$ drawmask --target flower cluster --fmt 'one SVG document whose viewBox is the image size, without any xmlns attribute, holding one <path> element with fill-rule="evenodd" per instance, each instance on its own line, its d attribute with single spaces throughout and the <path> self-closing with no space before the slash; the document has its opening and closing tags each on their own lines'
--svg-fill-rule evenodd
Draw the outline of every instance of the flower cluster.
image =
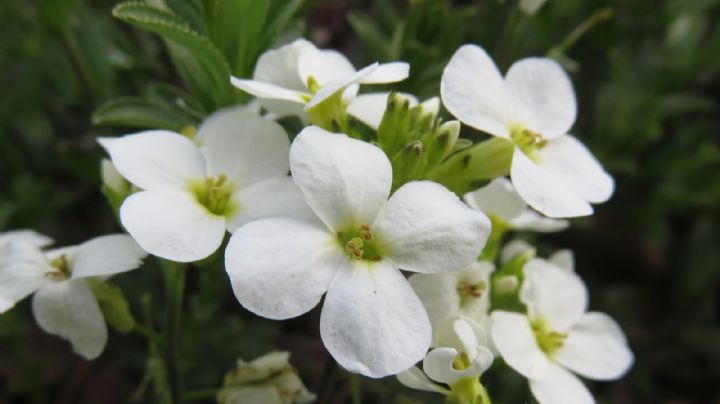
<svg viewBox="0 0 720 404">
<path fill-rule="evenodd" d="M 407 63 L 372 64 L 357 71 L 343 55 L 300 40 L 262 54 L 251 79 L 231 78 L 232 85 L 256 97 L 264 116 L 243 105 L 214 112 L 197 129 L 181 133 L 155 129 L 99 141 L 110 157 L 103 164 L 104 179 L 118 201 L 120 223 L 129 234 L 100 237 L 74 247 L 42 252 L 50 240 L 34 233 L 7 233 L 0 237 L 0 311 L 35 291 L 33 310 L 41 328 L 70 340 L 77 352 L 89 359 L 101 354 L 107 335 L 102 298 L 109 299 L 107 276 L 138 267 L 146 252 L 169 261 L 190 263 L 212 259 L 221 252 L 234 295 L 244 308 L 262 317 L 279 320 L 303 315 L 322 302 L 319 333 L 327 350 L 344 369 L 371 377 L 394 375 L 406 386 L 446 394 L 452 402 L 490 402 L 490 395 L 479 379 L 497 357 L 528 380 L 532 393 L 541 404 L 591 403 L 595 400 L 575 374 L 598 381 L 622 377 L 634 360 L 620 327 L 604 313 L 587 312 L 588 292 L 574 269 L 572 255 L 565 251 L 547 260 L 536 258 L 534 248 L 514 241 L 503 246 L 504 235 L 512 231 L 555 232 L 569 227 L 568 218 L 592 214 L 592 205 L 609 199 L 615 186 L 612 179 L 580 141 L 568 133 L 576 118 L 576 100 L 570 79 L 558 63 L 544 57 L 518 60 L 503 77 L 488 54 L 476 44 L 459 48 L 443 72 L 440 90 L 442 104 L 458 121 L 442 121 L 438 97 L 421 102 L 409 94 L 379 92 L 359 94 L 360 86 L 401 81 L 410 74 Z M 312 400 L 287 363 L 287 354 L 275 354 L 269 366 L 264 359 L 240 364 L 238 372 L 252 369 L 253 375 L 228 382 L 222 400 L 233 403 L 243 397 L 273 397 L 274 403 Z M 493 136 L 503 153 L 481 155 L 490 171 L 473 173 L 489 182 L 458 197 L 457 177 L 470 159 L 475 146 L 460 138 L 462 124 Z M 277 118 L 297 117 L 305 128 L 289 135 Z M 288 382 L 298 388 L 298 395 L 286 396 L 278 389 Z M 256 378 L 264 383 L 246 386 Z"/>
</svg>

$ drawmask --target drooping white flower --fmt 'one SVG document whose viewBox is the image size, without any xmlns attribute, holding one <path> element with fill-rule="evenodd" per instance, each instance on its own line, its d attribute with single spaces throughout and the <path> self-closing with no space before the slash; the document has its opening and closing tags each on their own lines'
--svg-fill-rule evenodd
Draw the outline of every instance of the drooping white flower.
<svg viewBox="0 0 720 404">
<path fill-rule="evenodd" d="M 416 367 L 411 368 L 398 374 L 398 380 L 406 386 L 416 389 L 448 394 L 450 390 L 432 381 L 451 385 L 463 378 L 477 378 L 492 364 L 494 357 L 491 351 L 476 339 L 476 333 L 466 319 L 458 317 L 449 319 L 436 331 L 437 339 L 437 347 L 431 350 L 425 357 L 422 370 Z"/>
<path fill-rule="evenodd" d="M 204 259 L 216 251 L 221 244 L 226 231 L 233 231 L 243 224 L 259 218 L 281 215 L 302 215 L 310 214 L 299 192 L 288 175 L 288 160 L 289 140 L 284 130 L 276 123 L 239 109 L 228 109 L 216 113 L 204 121 L 197 131 L 196 143 L 181 134 L 160 130 L 147 131 L 108 140 L 101 139 L 118 171 L 132 183 L 143 190 L 129 196 L 120 207 L 120 217 L 123 225 L 141 246 L 150 253 L 173 261 L 188 262 Z"/>
<path fill-rule="evenodd" d="M 427 311 L 434 330 L 438 330 L 448 319 L 460 316 L 466 317 L 480 324 L 485 325 L 489 324 L 489 318 L 488 314 L 490 290 L 490 276 L 495 269 L 492 263 L 485 261 L 476 261 L 459 271 L 435 274 L 418 273 L 411 276 L 409 281 Z M 487 336 L 481 335 L 476 338 L 484 341 Z M 432 344 L 438 346 L 437 340 Z"/>
<path fill-rule="evenodd" d="M 61 337 L 70 341 L 75 352 L 87 359 L 93 359 L 101 353 L 107 341 L 107 330 L 102 312 L 86 280 L 92 277 L 105 277 L 137 268 L 146 254 L 129 235 L 117 234 L 98 237 L 76 246 L 42 252 L 36 244 L 23 242 L 9 243 L 0 248 L 0 313 L 5 312 L 33 292 L 33 312 L 38 325 L 47 332 Z"/>
<path fill-rule="evenodd" d="M 256 65 L 252 80 L 245 80 L 233 77 L 231 79 L 233 85 L 257 97 L 264 108 L 280 117 L 289 115 L 306 116 L 305 112 L 339 92 L 348 100 L 352 99 L 358 92 L 357 84 L 376 84 L 398 82 L 408 77 L 409 65 L 403 62 L 381 64 L 373 63 L 357 72 L 347 58 L 337 51 L 319 49 L 307 40 L 299 39 L 277 49 L 269 50 L 261 55 Z"/>
<path fill-rule="evenodd" d="M 305 387 L 289 361 L 289 352 L 275 351 L 264 355 L 249 362 L 238 360 L 238 366 L 226 375 L 224 385 L 218 395 L 218 402 L 222 404 L 249 404 L 253 403 L 272 404 L 297 404 L 310 403 L 316 401 L 316 396 Z"/>
<path fill-rule="evenodd" d="M 463 123 L 514 143 L 514 150 L 510 172 L 512 181 L 518 193 L 530 206 L 549 217 L 572 217 L 588 215 L 594 212 L 590 204 L 607 201 L 614 189 L 614 182 L 584 145 L 567 132 L 575 121 L 577 109 L 575 95 L 569 78 L 559 64 L 549 58 L 526 58 L 514 63 L 503 78 L 493 61 L 482 48 L 474 45 L 465 45 L 458 49 L 444 70 L 441 82 L 441 97 L 446 108 Z"/>
<path fill-rule="evenodd" d="M 529 252 L 530 257 L 534 258 L 536 254 L 536 248 L 525 241 L 520 239 L 516 239 L 506 244 L 501 251 L 501 263 L 505 263 L 509 261 L 518 254 L 522 253 Z M 547 259 L 553 265 L 569 271 L 574 271 L 575 261 L 573 252 L 568 249 L 560 249 L 551 254 Z"/>
<path fill-rule="evenodd" d="M 621 377 L 633 364 L 633 355 L 618 324 L 606 314 L 597 312 L 587 312 L 587 291 L 581 279 L 573 272 L 558 267 L 544 260 L 532 259 L 524 267 L 525 277 L 519 298 L 527 307 L 527 315 L 515 312 L 493 311 L 491 334 L 495 346 L 507 364 L 528 379 L 534 396 L 542 404 L 591 404 L 595 401 L 589 391 L 574 373 L 595 380 L 611 380 Z"/>
<path fill-rule="evenodd" d="M 328 350 L 338 363 L 349 370 L 373 377 L 395 374 L 406 369 L 423 358 L 431 342 L 431 325 L 424 307 L 398 268 L 414 272 L 435 273 L 461 268 L 473 261 L 481 251 L 489 232 L 489 221 L 482 213 L 469 209 L 453 194 L 438 184 L 424 181 L 405 184 L 388 199 L 392 180 L 392 170 L 389 160 L 378 147 L 315 127 L 307 127 L 299 134 L 290 149 L 290 165 L 293 178 L 319 220 L 265 219 L 246 224 L 232 235 L 226 251 L 226 267 L 236 297 L 243 306 L 256 314 L 273 319 L 284 319 L 298 316 L 312 309 L 327 291 L 320 321 L 321 337 Z"/>
<path fill-rule="evenodd" d="M 515 230 L 523 231 L 524 230 L 540 232 L 553 232 L 565 229 L 570 223 L 566 220 L 555 219 L 544 217 L 528 207 L 524 200 L 520 197 L 510 181 L 502 177 L 495 179 L 484 187 L 464 195 L 463 199 L 471 208 L 481 210 L 493 219 L 500 221 L 503 225 Z"/>
</svg>

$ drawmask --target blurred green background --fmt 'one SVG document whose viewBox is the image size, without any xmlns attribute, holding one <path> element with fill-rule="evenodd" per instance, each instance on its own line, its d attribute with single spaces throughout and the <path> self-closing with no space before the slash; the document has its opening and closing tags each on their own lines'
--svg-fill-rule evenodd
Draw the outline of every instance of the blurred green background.
<svg viewBox="0 0 720 404">
<path fill-rule="evenodd" d="M 412 64 L 411 78 L 394 88 L 426 98 L 438 94 L 440 71 L 458 46 L 471 41 L 488 49 L 504 71 L 517 58 L 549 54 L 559 58 L 570 71 L 579 100 L 579 117 L 574 130 L 616 178 L 618 188 L 611 202 L 598 206 L 596 215 L 575 221 L 569 231 L 539 239 L 541 256 L 558 248 L 570 248 L 576 252 L 577 270 L 590 287 L 591 309 L 608 312 L 622 324 L 636 356 L 636 364 L 624 380 L 590 384 L 599 403 L 720 403 L 720 24 L 720 0 L 550 0 L 532 17 L 517 12 L 513 0 L 292 1 L 276 0 L 270 2 L 266 21 L 285 19 L 276 35 L 256 41 L 252 27 L 230 21 L 226 27 L 254 40 L 229 67 L 236 74 L 247 77 L 260 51 L 302 34 L 321 46 L 340 49 L 359 66 L 374 61 L 406 60 Z M 93 139 L 99 135 L 117 135 L 139 130 L 139 126 L 107 112 L 119 96 L 142 111 L 164 105 L 162 100 L 183 98 L 191 108 L 167 112 L 169 122 L 150 122 L 146 126 L 191 125 L 218 106 L 244 100 L 243 94 L 229 88 L 225 100 L 207 100 L 187 78 L 159 37 L 113 18 L 111 10 L 118 2 L 106 0 L 13 0 L 0 4 L 0 230 L 32 228 L 54 237 L 58 246 L 78 243 L 96 235 L 119 231 L 112 212 L 100 191 L 99 161 L 103 154 Z M 276 348 L 288 349 L 308 388 L 325 403 L 349 402 L 347 374 L 334 366 L 318 339 L 318 309 L 296 319 L 278 323 L 253 316 L 237 305 L 219 264 L 189 272 L 183 340 L 183 372 L 197 402 L 212 402 L 212 391 L 239 357 L 249 359 Z M 0 403 L 102 403 L 153 402 L 149 387 L 144 385 L 147 346 L 139 335 L 112 332 L 105 353 L 97 360 L 87 363 L 71 353 L 69 344 L 41 332 L 33 322 L 28 300 L 0 317 Z M 162 324 L 164 293 L 158 268 L 150 264 L 143 269 L 114 278 L 131 302 L 131 310 L 141 322 L 140 295 L 152 293 L 149 317 Z M 441 397 L 409 391 L 390 378 L 382 381 L 361 380 L 364 403 L 441 402 Z M 491 372 L 493 376 L 483 379 L 497 404 L 531 403 L 525 382 L 510 372 Z M 168 0 L 169 9 L 191 21 L 196 1 Z M 569 34 L 590 28 L 571 44 Z"/>
</svg>

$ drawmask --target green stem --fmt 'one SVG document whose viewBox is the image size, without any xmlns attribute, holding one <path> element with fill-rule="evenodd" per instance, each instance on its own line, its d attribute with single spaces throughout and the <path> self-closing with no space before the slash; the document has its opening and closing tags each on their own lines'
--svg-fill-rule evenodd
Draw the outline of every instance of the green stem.
<svg viewBox="0 0 720 404">
<path fill-rule="evenodd" d="M 586 19 L 582 22 L 558 45 L 550 49 L 547 54 L 548 57 L 556 58 L 566 52 L 583 36 L 591 29 L 598 24 L 612 17 L 613 13 L 613 9 L 610 7 L 605 7 L 594 12 Z"/>
<path fill-rule="evenodd" d="M 165 348 L 165 361 L 167 369 L 169 390 L 172 404 L 178 404 L 182 402 L 183 388 L 183 383 L 180 365 L 180 346 L 182 307 L 184 295 L 186 272 L 186 266 L 168 261 L 162 261 L 163 270 L 166 286 L 166 294 L 167 304 L 165 337 L 166 341 Z"/>
<path fill-rule="evenodd" d="M 362 404 L 360 386 L 359 379 L 358 375 L 352 373 L 349 374 L 350 383 L 350 387 L 352 400 L 352 404 Z"/>
</svg>

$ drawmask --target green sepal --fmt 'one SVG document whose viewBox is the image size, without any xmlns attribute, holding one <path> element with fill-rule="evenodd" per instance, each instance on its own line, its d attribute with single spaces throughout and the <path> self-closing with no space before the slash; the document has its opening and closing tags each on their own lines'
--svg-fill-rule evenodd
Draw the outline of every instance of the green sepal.
<svg viewBox="0 0 720 404">
<path fill-rule="evenodd" d="M 494 137 L 464 149 L 452 155 L 442 163 L 428 172 L 427 178 L 443 184 L 458 195 L 462 195 L 475 189 L 487 181 L 509 174 L 514 149 L 514 145 L 507 139 Z"/>
<path fill-rule="evenodd" d="M 492 274 L 491 280 L 492 284 L 490 301 L 492 310 L 502 310 L 518 312 L 525 312 L 526 308 L 519 298 L 519 294 L 524 277 L 523 269 L 526 263 L 531 259 L 535 257 L 535 250 L 531 249 L 525 251 L 519 252 Z M 514 278 L 516 281 L 514 287 L 508 288 L 504 283 Z"/>
<path fill-rule="evenodd" d="M 416 140 L 409 143 L 398 153 L 393 157 L 391 161 L 393 169 L 393 189 L 397 189 L 401 185 L 419 178 L 427 164 L 428 154 L 423 146 L 422 142 Z"/>
<path fill-rule="evenodd" d="M 460 128 L 460 123 L 457 121 L 450 121 L 444 123 L 434 131 L 431 134 L 425 142 L 424 142 L 427 149 L 428 159 L 428 166 L 432 167 L 442 162 L 454 149 L 459 136 Z"/>
<path fill-rule="evenodd" d="M 129 305 L 121 289 L 111 284 L 95 278 L 86 278 L 87 281 L 97 301 L 107 323 L 109 324 L 119 332 L 124 333 L 132 331 L 135 325 L 135 321 L 129 309 Z"/>
</svg>

